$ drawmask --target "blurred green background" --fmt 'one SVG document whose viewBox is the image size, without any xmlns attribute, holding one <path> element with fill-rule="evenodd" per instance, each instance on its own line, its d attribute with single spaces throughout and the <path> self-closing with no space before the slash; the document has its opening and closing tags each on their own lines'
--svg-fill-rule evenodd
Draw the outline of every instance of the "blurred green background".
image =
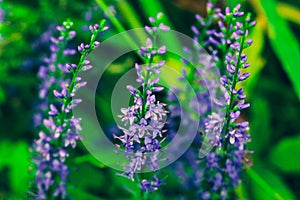
<svg viewBox="0 0 300 200">
<path fill-rule="evenodd" d="M 179 32 L 192 36 L 191 25 L 195 22 L 194 15 L 198 13 L 205 15 L 205 1 L 199 0 L 118 0 L 114 1 L 102 0 L 89 0 L 85 1 L 75 0 L 34 0 L 30 1 L 14 0 L 5 0 L 0 3 L 0 137 L 0 199 L 23 199 L 36 191 L 31 190 L 31 182 L 32 178 L 29 148 L 37 134 L 32 124 L 33 116 L 38 99 L 38 87 L 39 81 L 36 74 L 39 66 L 43 63 L 43 58 L 49 55 L 49 37 L 56 34 L 55 26 L 61 24 L 67 17 L 74 21 L 77 36 L 73 44 L 75 48 L 81 41 L 88 41 L 87 26 L 96 22 L 102 18 L 107 18 L 111 30 L 105 37 L 129 29 L 142 27 L 147 21 L 148 17 L 162 11 L 166 16 L 166 23 Z M 242 116 L 250 121 L 252 141 L 248 148 L 256 152 L 249 158 L 253 164 L 252 168 L 247 170 L 242 183 L 237 189 L 239 199 L 300 199 L 300 50 L 299 46 L 300 24 L 300 1 L 290 0 L 283 1 L 275 0 L 248 0 L 245 2 L 246 10 L 254 14 L 257 25 L 249 35 L 254 41 L 253 46 L 246 50 L 249 58 L 251 76 L 245 83 L 246 92 L 252 107 Z M 114 171 L 102 165 L 86 152 L 85 148 L 80 144 L 77 149 L 71 152 L 70 166 L 74 166 L 71 171 L 70 179 L 75 187 L 70 189 L 70 193 L 77 199 L 132 199 L 131 192 L 136 186 L 126 179 L 116 176 Z M 107 76 L 107 80 L 115 80 L 133 65 L 134 59 L 121 59 L 113 65 Z M 101 110 L 103 120 L 108 124 L 112 118 L 105 110 L 108 104 L 101 96 L 109 92 L 109 86 L 98 95 L 96 108 Z M 168 177 L 167 186 L 162 188 L 161 194 L 168 195 L 171 199 L 176 199 L 176 195 L 172 188 L 172 177 Z M 227 6 L 234 7 L 238 0 L 228 0 L 217 3 L 223 8 Z"/>
</svg>

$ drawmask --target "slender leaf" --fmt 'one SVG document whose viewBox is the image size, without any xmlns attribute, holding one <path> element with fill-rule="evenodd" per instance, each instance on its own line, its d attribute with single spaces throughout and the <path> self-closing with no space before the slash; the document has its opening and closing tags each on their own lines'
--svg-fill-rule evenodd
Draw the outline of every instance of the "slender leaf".
<svg viewBox="0 0 300 200">
<path fill-rule="evenodd" d="M 282 18 L 281 18 L 277 12 L 275 12 L 276 8 L 276 1 L 274 0 L 260 1 L 256 0 L 255 2 L 261 4 L 262 8 L 264 9 L 265 15 L 268 21 L 268 35 L 272 46 L 279 59 L 281 62 L 284 69 L 288 76 L 300 101 L 300 69 L 299 65 L 300 61 L 300 53 L 299 44 L 296 38 L 290 29 L 286 21 Z"/>
<path fill-rule="evenodd" d="M 272 149 L 270 157 L 271 162 L 281 170 L 284 172 L 289 172 L 300 173 L 300 164 L 299 166 L 300 160 L 300 156 L 299 158 L 300 152 L 300 136 L 297 136 L 297 137 L 285 139 L 279 142 L 279 144 Z"/>
<path fill-rule="evenodd" d="M 281 16 L 286 19 L 291 21 L 300 25 L 300 9 L 292 6 L 288 4 L 280 2 L 277 7 L 277 11 L 280 15 Z"/>
<path fill-rule="evenodd" d="M 252 141 L 249 145 L 249 148 L 255 150 L 255 155 L 257 155 L 264 152 L 265 148 L 268 148 L 269 140 L 270 142 L 271 130 L 271 118 L 270 109 L 266 100 L 258 97 L 254 100 L 252 104 L 251 115 L 251 120 L 250 118 L 251 124 L 251 131 Z"/>
<path fill-rule="evenodd" d="M 281 179 L 280 177 L 269 170 L 264 169 L 264 167 L 257 167 L 257 165 L 255 170 L 251 168 L 249 169 L 248 169 L 247 173 L 251 179 L 252 181 L 252 188 L 255 190 L 251 192 L 253 196 L 254 199 L 270 199 L 283 200 L 287 199 L 289 200 L 293 200 L 296 198 L 293 194 Z"/>
</svg>

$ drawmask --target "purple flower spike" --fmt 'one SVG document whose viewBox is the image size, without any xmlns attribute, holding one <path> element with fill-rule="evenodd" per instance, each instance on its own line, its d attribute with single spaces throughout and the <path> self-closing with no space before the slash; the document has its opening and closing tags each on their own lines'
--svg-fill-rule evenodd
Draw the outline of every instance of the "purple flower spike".
<svg viewBox="0 0 300 200">
<path fill-rule="evenodd" d="M 78 64 L 60 63 L 62 58 L 57 55 L 73 55 L 75 50 L 67 48 L 67 42 L 75 36 L 75 32 L 71 30 L 72 25 L 72 21 L 65 21 L 63 27 L 56 28 L 60 31 L 59 39 L 51 38 L 53 48 L 51 48 L 53 55 L 49 58 L 45 59 L 49 68 L 42 66 L 39 71 L 39 76 L 42 80 L 40 91 L 41 96 L 44 103 L 49 105 L 49 110 L 45 107 L 39 115 L 42 121 L 39 125 L 39 138 L 35 140 L 32 148 L 36 155 L 34 158 L 37 170 L 36 175 L 36 184 L 38 189 L 38 193 L 35 199 L 51 199 L 55 197 L 57 199 L 65 199 L 67 196 L 66 190 L 67 178 L 69 171 L 65 161 L 69 155 L 68 151 L 68 147 L 75 148 L 77 141 L 81 139 L 79 132 L 81 130 L 80 119 L 69 115 L 69 114 L 82 100 L 73 98 L 78 89 L 86 85 L 86 82 L 80 82 L 81 78 L 77 76 L 79 71 L 83 69 L 87 70 L 92 67 L 85 58 L 94 47 L 96 36 L 103 27 L 96 25 L 91 27 L 93 28 L 90 44 L 81 43 L 78 48 L 81 54 L 80 60 Z M 44 99 L 49 92 L 48 99 Z M 64 49 L 59 49 L 64 46 Z"/>
<path fill-rule="evenodd" d="M 197 25 L 191 27 L 195 43 L 199 42 L 201 46 L 210 53 L 212 65 L 217 66 L 223 75 L 220 79 L 220 83 L 223 87 L 219 88 L 225 96 L 221 100 L 217 99 L 211 99 L 210 94 L 207 94 L 209 101 L 219 107 L 224 107 L 224 116 L 218 113 L 213 112 L 209 106 L 205 106 L 205 98 L 208 83 L 203 83 L 201 73 L 187 71 L 183 75 L 182 80 L 191 80 L 195 88 L 201 88 L 196 97 L 189 99 L 191 107 L 193 108 L 193 102 L 200 98 L 201 105 L 201 109 L 197 110 L 200 114 L 199 118 L 204 127 L 198 132 L 204 132 L 198 145 L 201 146 L 203 141 L 210 141 L 214 148 L 208 153 L 191 148 L 189 153 L 195 156 L 200 155 L 201 159 L 198 164 L 194 160 L 186 156 L 185 162 L 194 163 L 188 166 L 181 167 L 181 172 L 185 170 L 191 172 L 190 177 L 179 174 L 175 174 L 182 177 L 187 188 L 198 188 L 195 196 L 188 198 L 199 199 L 230 199 L 241 179 L 243 170 L 247 164 L 244 160 L 249 151 L 246 151 L 246 143 L 250 141 L 249 128 L 249 123 L 241 118 L 242 110 L 247 108 L 251 105 L 245 102 L 246 95 L 243 88 L 240 88 L 239 82 L 244 81 L 251 75 L 243 70 L 249 67 L 247 57 L 244 53 L 244 49 L 252 45 L 252 40 L 247 40 L 249 29 L 256 24 L 251 19 L 249 13 L 244 13 L 241 9 L 241 5 L 237 5 L 232 11 L 228 6 L 224 12 L 209 1 L 207 5 L 207 17 L 202 17 L 196 14 Z M 198 51 L 196 50 L 191 52 L 185 51 L 188 55 L 183 58 L 183 63 L 188 67 L 191 60 L 196 63 L 201 63 L 197 56 L 201 57 Z M 176 102 L 176 98 L 170 95 L 171 102 L 175 104 L 170 107 L 171 117 L 189 118 L 191 116 L 181 116 L 180 108 Z M 177 88 L 176 94 L 183 94 L 188 97 L 187 92 Z M 149 189 L 150 181 L 145 181 L 143 187 Z M 197 49 L 196 43 L 194 48 Z M 206 157 L 202 158 L 205 153 Z M 215 24 L 218 24 L 217 29 Z"/>
<path fill-rule="evenodd" d="M 150 18 L 150 22 L 157 27 L 151 27 L 146 26 L 145 29 L 150 35 L 146 42 L 146 46 L 142 46 L 138 52 L 142 56 L 146 59 L 147 66 L 143 67 L 137 63 L 134 65 L 137 72 L 137 82 L 142 86 L 140 90 L 130 85 L 127 86 L 127 88 L 134 98 L 134 105 L 127 108 L 122 108 L 119 116 L 124 125 L 119 127 L 123 132 L 121 136 L 114 135 L 114 138 L 119 140 L 122 144 L 119 146 L 125 148 L 126 157 L 129 163 L 125 166 L 125 172 L 120 175 L 124 176 L 134 181 L 136 173 L 144 168 L 156 171 L 158 170 L 159 155 L 159 151 L 161 147 L 161 143 L 164 139 L 165 130 L 163 128 L 165 124 L 164 119 L 168 112 L 163 108 L 167 105 L 156 100 L 155 93 L 162 91 L 165 87 L 158 86 L 159 78 L 152 75 L 161 73 L 160 68 L 165 65 L 165 61 L 160 61 L 157 63 L 152 63 L 154 57 L 166 53 L 166 46 L 156 47 L 156 31 L 161 30 L 168 30 L 168 27 L 159 22 L 162 14 L 158 14 L 156 19 L 152 17 Z M 157 190 L 161 185 L 161 180 L 155 176 L 152 181 L 144 180 L 139 184 L 142 191 L 149 192 Z"/>
</svg>

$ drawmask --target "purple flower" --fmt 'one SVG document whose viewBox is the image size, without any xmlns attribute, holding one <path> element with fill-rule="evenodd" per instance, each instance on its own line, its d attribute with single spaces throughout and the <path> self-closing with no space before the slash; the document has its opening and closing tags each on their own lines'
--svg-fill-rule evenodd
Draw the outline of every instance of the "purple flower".
<svg viewBox="0 0 300 200">
<path fill-rule="evenodd" d="M 134 181 L 136 173 L 146 168 L 155 171 L 159 168 L 158 163 L 159 161 L 158 156 L 164 136 L 165 131 L 164 128 L 167 111 L 164 109 L 166 105 L 156 100 L 155 93 L 163 90 L 164 88 L 157 85 L 159 81 L 159 78 L 154 78 L 153 74 L 160 74 L 160 68 L 164 66 L 165 61 L 161 61 L 157 63 L 153 63 L 153 57 L 166 53 L 166 46 L 156 47 L 156 43 L 154 43 L 156 35 L 155 33 L 159 31 L 166 31 L 170 29 L 159 21 L 163 14 L 159 13 L 156 19 L 150 16 L 149 21 L 153 27 L 146 26 L 145 29 L 151 37 L 146 40 L 146 45 L 141 47 L 138 53 L 147 60 L 147 65 L 144 67 L 136 63 L 135 66 L 138 75 L 137 82 L 143 86 L 141 90 L 130 85 L 127 88 L 134 98 L 134 105 L 127 108 L 122 108 L 120 117 L 124 125 L 120 127 L 124 135 L 114 137 L 122 142 L 121 147 L 125 148 L 126 156 L 128 160 L 128 164 L 126 165 L 125 172 L 121 174 Z M 160 187 L 161 183 L 159 179 L 155 176 L 153 181 L 143 180 L 140 184 L 141 190 L 148 192 L 156 190 Z"/>
<path fill-rule="evenodd" d="M 251 21 L 250 17 L 243 12 L 239 4 L 232 10 L 226 8 L 225 13 L 221 13 L 221 9 L 216 8 L 214 4 L 210 2 L 207 5 L 208 17 L 202 17 L 196 14 L 197 25 L 192 26 L 195 40 L 212 55 L 211 62 L 215 64 L 221 71 L 225 72 L 220 79 L 220 84 L 225 87 L 221 89 L 224 94 L 225 101 L 214 100 L 213 102 L 218 106 L 224 107 L 226 110 L 225 116 L 210 111 L 210 107 L 206 107 L 208 110 L 201 110 L 199 118 L 203 122 L 205 135 L 200 140 L 209 140 L 215 147 L 203 158 L 197 163 L 189 157 L 186 158 L 198 167 L 192 168 L 193 165 L 189 166 L 194 171 L 189 187 L 194 187 L 199 189 L 195 198 L 206 199 L 227 199 L 232 197 L 227 196 L 234 192 L 234 187 L 236 187 L 241 179 L 244 165 L 244 156 L 250 152 L 245 150 L 246 144 L 250 139 L 248 132 L 250 124 L 246 121 L 240 121 L 241 111 L 249 107 L 250 103 L 245 103 L 246 96 L 243 88 L 239 88 L 237 83 L 246 80 L 251 74 L 240 69 L 245 69 L 250 66 L 247 62 L 247 57 L 242 51 L 252 45 L 252 40 L 246 40 L 249 30 L 255 23 Z M 202 84 L 201 71 L 185 70 L 183 78 L 189 80 L 195 88 L 200 88 L 205 91 L 206 86 Z M 184 59 L 184 63 L 188 65 L 187 61 L 195 63 L 199 62 L 192 49 L 186 49 L 187 55 Z M 171 116 L 176 117 L 172 112 L 180 114 L 172 96 L 172 99 Z M 197 98 L 195 97 L 189 100 L 191 108 L 195 102 L 197 102 Z M 196 154 L 195 150 L 191 148 L 191 154 Z M 191 116 L 179 116 L 182 118 L 188 118 Z M 214 24 L 219 24 L 217 30 Z M 207 85 L 213 85 L 215 82 L 211 82 Z M 198 93 L 205 96 L 205 92 Z M 201 178 L 195 174 L 202 174 Z M 196 96 L 201 100 L 202 96 Z M 205 104 L 203 99 L 201 105 Z M 187 94 L 185 90 L 181 92 Z M 188 179 L 184 181 L 188 184 Z M 208 96 L 212 97 L 209 92 Z M 177 88 L 180 92 L 180 88 Z M 197 109 L 192 110 L 197 111 Z"/>
<path fill-rule="evenodd" d="M 161 179 L 157 178 L 156 174 L 155 176 L 154 176 L 152 181 L 149 181 L 145 179 L 142 180 L 140 186 L 141 190 L 148 192 L 151 191 L 155 191 L 159 189 L 163 183 Z"/>
<path fill-rule="evenodd" d="M 212 152 L 205 158 L 204 162 L 206 162 L 211 166 L 207 173 L 215 177 L 210 180 L 214 185 L 213 188 L 221 198 L 227 198 L 228 191 L 233 191 L 233 189 L 238 183 L 241 178 L 244 151 L 245 143 L 249 141 L 249 135 L 247 132 L 249 128 L 249 122 L 237 122 L 241 114 L 241 110 L 249 107 L 249 103 L 245 104 L 245 96 L 243 88 L 237 88 L 237 83 L 245 80 L 251 75 L 247 72 L 243 74 L 240 69 L 249 67 L 246 55 L 242 53 L 244 49 L 251 45 L 252 41 L 247 42 L 246 39 L 248 32 L 252 22 L 248 19 L 243 22 L 244 18 L 241 18 L 245 13 L 240 11 L 240 5 L 237 5 L 231 12 L 229 8 L 226 8 L 225 14 L 217 13 L 220 18 L 219 25 L 221 32 L 219 33 L 215 32 L 216 39 L 220 41 L 219 46 L 215 44 L 218 49 L 216 49 L 226 56 L 224 61 L 219 63 L 218 65 L 220 69 L 226 69 L 227 71 L 222 77 L 220 81 L 226 90 L 225 96 L 226 100 L 226 112 L 225 119 L 221 119 L 224 123 L 222 126 L 222 134 L 217 139 L 216 143 L 218 148 L 224 151 L 225 153 L 218 154 L 217 152 Z M 206 130 L 211 133 L 212 129 L 221 128 L 215 122 L 215 120 L 208 120 Z M 208 160 L 211 158 L 210 154 L 214 156 L 215 161 Z M 225 165 L 220 165 L 220 160 L 225 161 Z M 227 34 L 221 34 L 227 31 Z M 207 40 L 211 41 L 211 37 Z M 218 118 L 216 114 L 214 118 Z M 226 23 L 226 28 L 224 25 Z"/>
<path fill-rule="evenodd" d="M 66 199 L 66 184 L 69 171 L 68 167 L 65 163 L 66 158 L 69 156 L 68 151 L 68 147 L 75 148 L 77 141 L 81 139 L 79 132 L 81 129 L 80 119 L 67 114 L 82 101 L 80 99 L 76 99 L 75 94 L 80 88 L 86 85 L 86 82 L 80 82 L 81 78 L 78 75 L 79 70 L 87 70 L 91 68 L 89 61 L 84 60 L 88 53 L 94 49 L 95 40 L 98 33 L 104 29 L 104 20 L 99 25 L 97 23 L 92 29 L 92 36 L 89 44 L 84 45 L 84 50 L 81 51 L 81 57 L 78 64 L 59 64 L 62 58 L 61 55 L 69 55 L 74 53 L 73 50 L 56 48 L 51 48 L 53 52 L 52 56 L 46 60 L 48 63 L 48 68 L 42 67 L 39 72 L 39 76 L 42 80 L 41 87 L 42 94 L 41 99 L 44 103 L 49 104 L 48 112 L 44 113 L 43 122 L 39 127 L 40 131 L 38 139 L 34 141 L 33 148 L 36 154 L 34 161 L 37 167 L 36 178 L 36 182 L 38 190 L 37 199 L 46 199 L 54 197 L 61 199 Z M 71 30 L 73 22 L 69 21 L 65 21 L 62 26 L 58 26 L 57 29 L 60 33 L 58 39 L 52 38 L 51 41 L 56 47 L 67 46 L 64 43 L 75 36 L 75 32 Z M 48 92 L 51 97 L 45 99 Z M 50 195 L 49 191 L 54 191 Z M 71 80 L 69 78 L 71 74 Z"/>
</svg>

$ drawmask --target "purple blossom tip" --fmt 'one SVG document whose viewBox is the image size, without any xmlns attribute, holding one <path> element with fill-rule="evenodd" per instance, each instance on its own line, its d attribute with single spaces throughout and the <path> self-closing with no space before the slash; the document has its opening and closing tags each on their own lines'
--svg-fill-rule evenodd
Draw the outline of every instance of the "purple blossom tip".
<svg viewBox="0 0 300 200">
<path fill-rule="evenodd" d="M 230 14 L 230 9 L 231 8 L 227 7 L 225 9 L 225 14 L 228 15 Z"/>
<path fill-rule="evenodd" d="M 76 32 L 74 31 L 70 31 L 69 34 L 70 39 L 72 39 L 76 36 Z"/>
<path fill-rule="evenodd" d="M 57 108 L 52 104 L 50 104 L 50 111 L 47 113 L 51 116 L 57 116 L 58 112 Z"/>
<path fill-rule="evenodd" d="M 152 17 L 149 17 L 149 19 L 150 23 L 154 24 L 156 20 Z"/>
<path fill-rule="evenodd" d="M 145 29 L 147 33 L 152 34 L 153 32 L 153 31 L 149 26 L 145 26 L 144 29 Z"/>
<path fill-rule="evenodd" d="M 164 90 L 164 87 L 153 87 L 153 91 L 155 92 L 159 92 Z"/>
<path fill-rule="evenodd" d="M 198 14 L 196 14 L 195 17 L 198 21 L 202 21 L 204 19 Z"/>
<path fill-rule="evenodd" d="M 56 26 L 56 29 L 61 32 L 62 31 L 64 31 L 66 29 L 62 26 Z"/>
<path fill-rule="evenodd" d="M 84 50 L 84 43 L 81 43 L 78 47 L 78 51 L 81 52 Z"/>
<path fill-rule="evenodd" d="M 199 35 L 199 30 L 195 27 L 197 26 L 192 26 L 191 29 L 195 35 Z"/>
<path fill-rule="evenodd" d="M 149 37 L 148 39 L 147 37 L 146 46 L 148 49 L 151 48 L 152 48 L 152 41 Z"/>
<path fill-rule="evenodd" d="M 163 31 L 169 31 L 170 29 L 170 27 L 165 25 L 162 23 L 159 24 L 159 29 Z"/>
<path fill-rule="evenodd" d="M 250 74 L 248 71 L 247 73 L 241 74 L 239 77 L 239 81 L 243 81 L 247 79 L 250 75 Z"/>
<path fill-rule="evenodd" d="M 207 4 L 207 8 L 209 9 L 213 9 L 214 8 L 214 4 L 213 6 L 212 2 L 209 1 Z"/>
<path fill-rule="evenodd" d="M 109 27 L 108 26 L 104 26 L 102 29 L 102 31 L 105 31 L 109 29 Z"/>
<path fill-rule="evenodd" d="M 163 46 L 158 49 L 158 53 L 161 54 L 165 54 L 166 52 L 166 46 L 165 45 Z"/>
<path fill-rule="evenodd" d="M 164 13 L 160 12 L 157 14 L 157 19 L 161 20 L 160 19 L 162 18 L 163 14 Z"/>
<path fill-rule="evenodd" d="M 95 48 L 99 46 L 100 44 L 100 42 L 99 41 L 95 41 L 94 44 L 94 46 Z"/>
</svg>

